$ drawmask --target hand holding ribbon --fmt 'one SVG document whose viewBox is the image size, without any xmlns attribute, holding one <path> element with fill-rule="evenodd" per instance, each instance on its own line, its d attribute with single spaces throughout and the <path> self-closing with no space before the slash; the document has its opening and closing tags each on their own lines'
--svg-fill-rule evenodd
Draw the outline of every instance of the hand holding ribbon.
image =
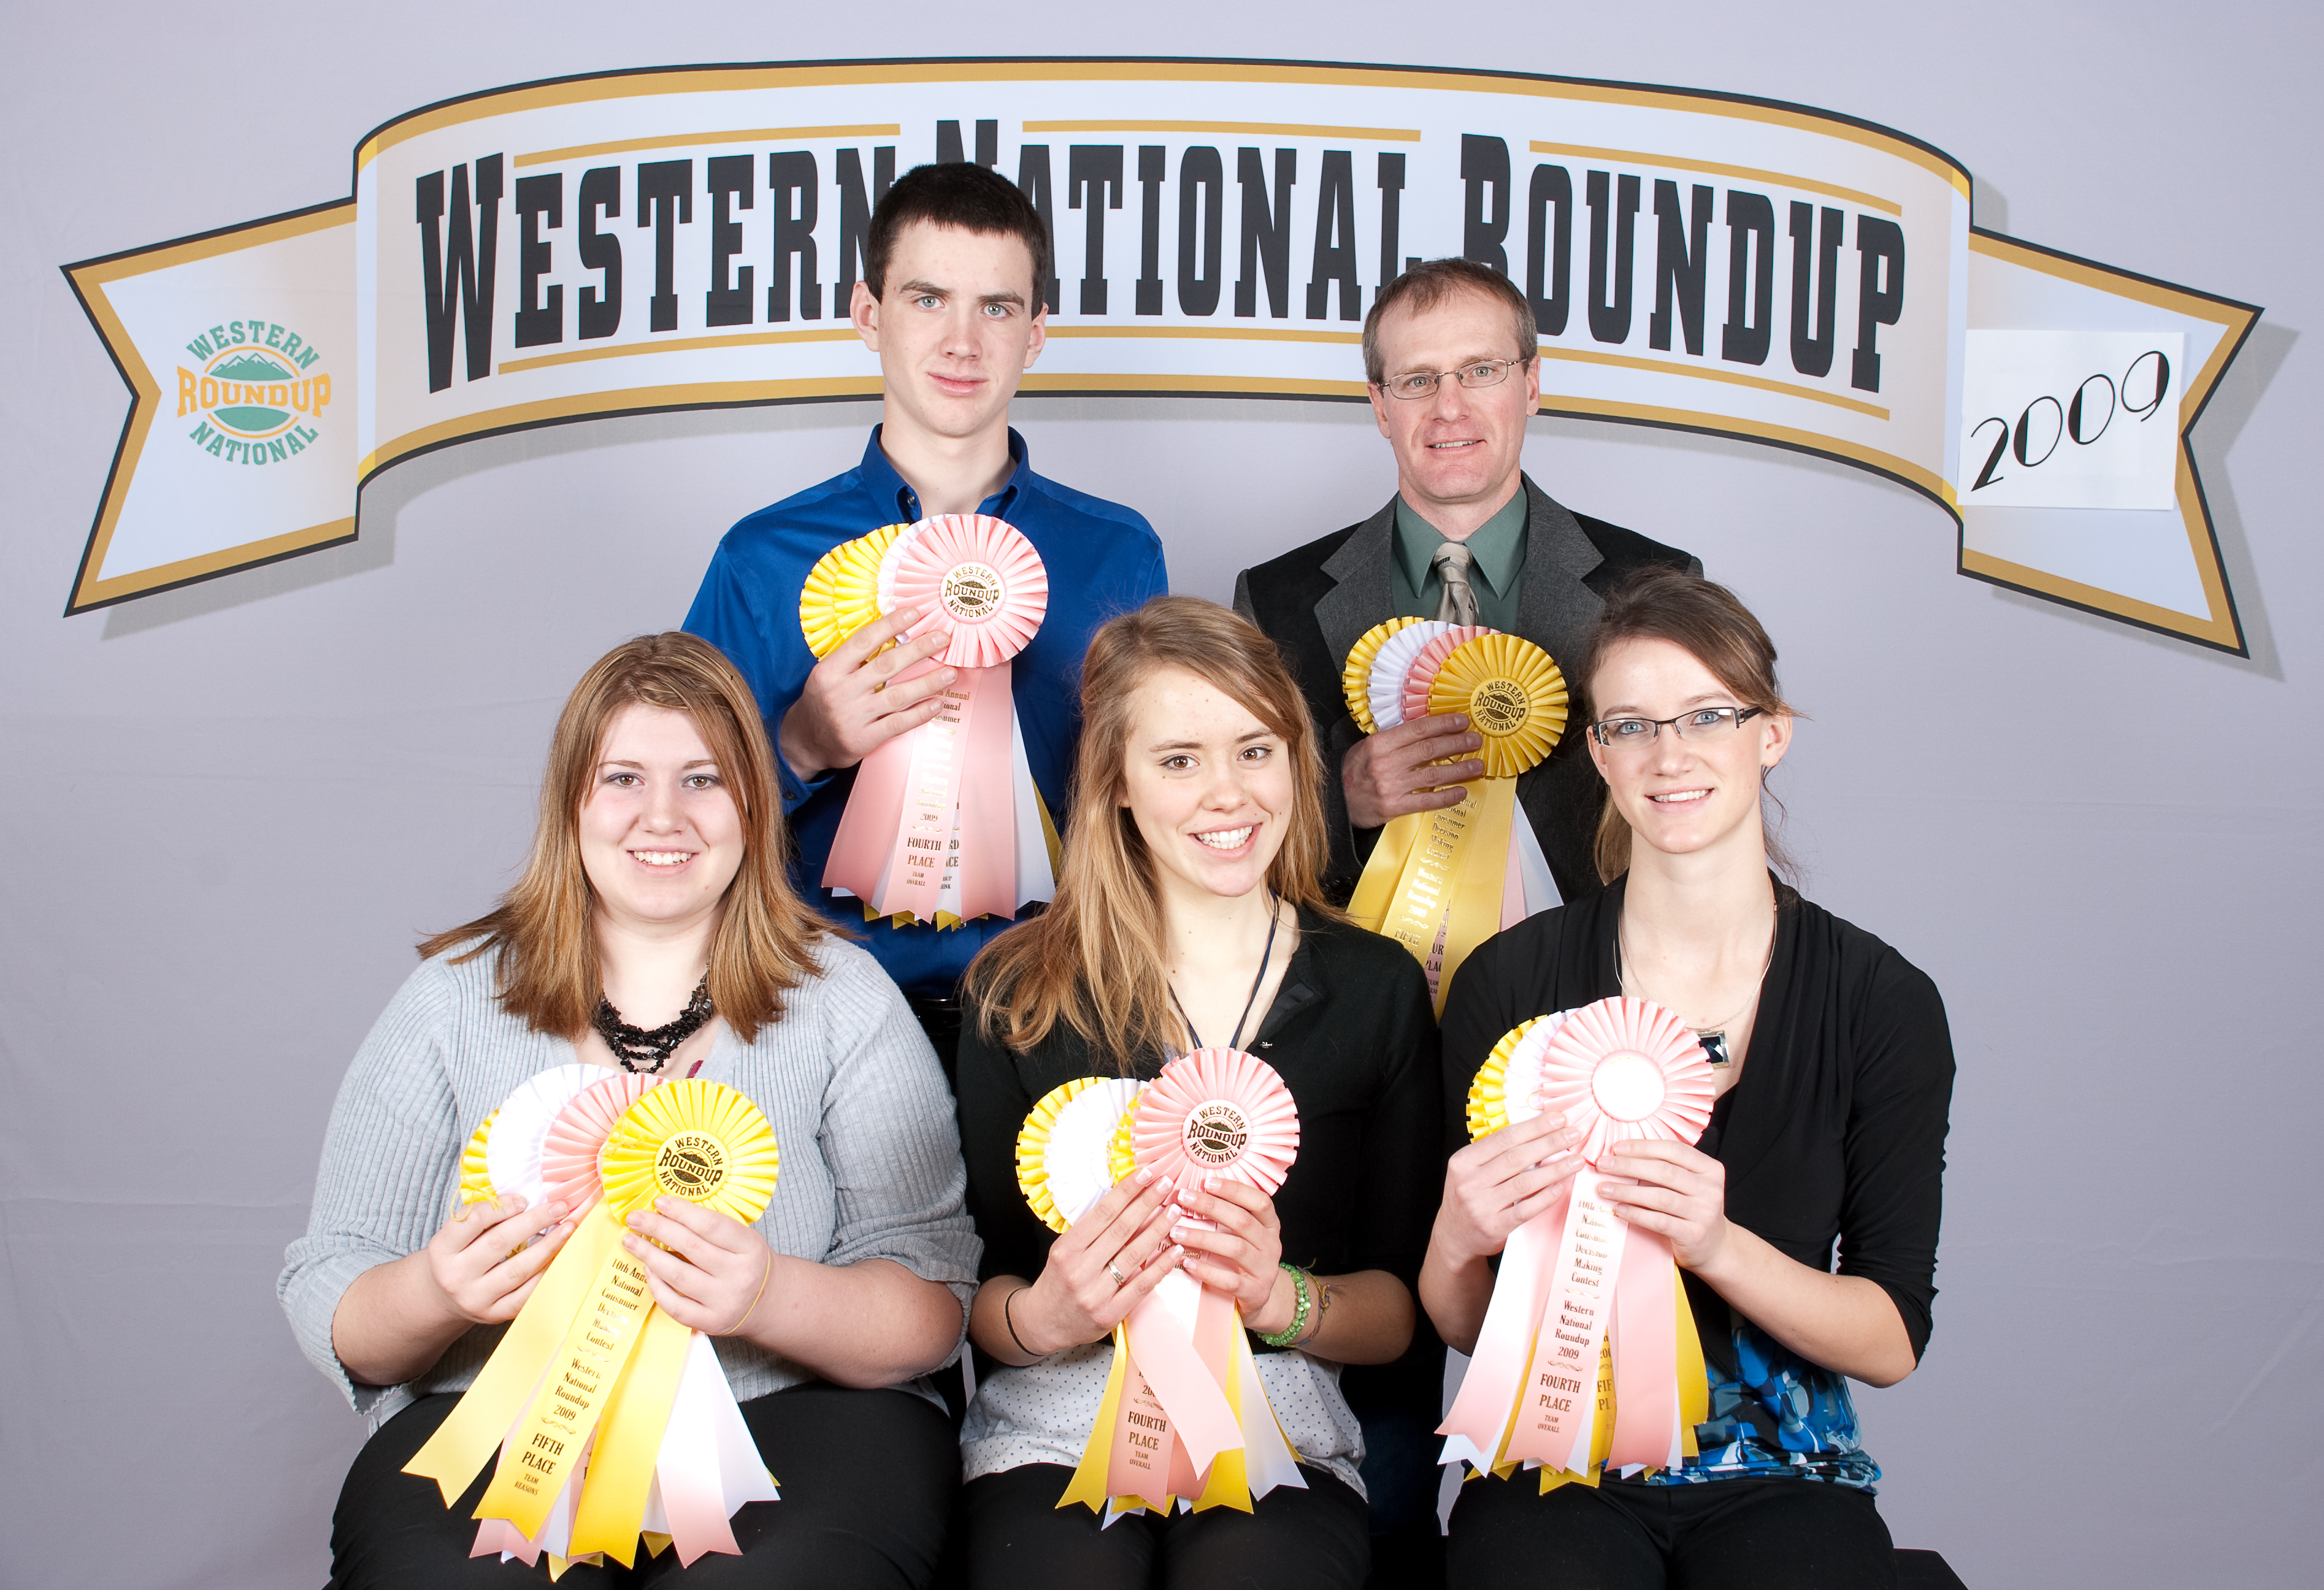
<svg viewBox="0 0 2324 1590">
<path fill-rule="evenodd" d="M 734 1334 L 762 1300 L 775 1255 L 756 1231 L 728 1214 L 683 1198 L 664 1195 L 651 1207 L 629 1214 L 623 1247 L 644 1266 L 654 1303 L 680 1324 L 713 1336 Z"/>
<path fill-rule="evenodd" d="M 497 1324 L 513 1319 L 574 1228 L 564 1204 L 555 1200 L 530 1209 L 521 1195 L 510 1194 L 488 1202 L 460 1204 L 423 1249 L 428 1275 L 447 1308 L 471 1324 Z M 538 1234 L 543 1240 L 523 1245 Z"/>
<path fill-rule="evenodd" d="M 1406 722 L 1367 736 L 1351 746 L 1342 759 L 1342 778 L 1351 824 L 1358 829 L 1379 828 L 1394 818 L 1454 806 L 1470 793 L 1463 785 L 1485 775 L 1482 760 L 1448 761 L 1481 749 L 1483 738 L 1471 731 L 1465 714 Z"/>
<path fill-rule="evenodd" d="M 1657 1233 L 1669 1242 L 1679 1267 L 1699 1271 L 1714 1265 L 1731 1229 L 1724 1211 L 1725 1165 L 1686 1142 L 1644 1139 L 1621 1142 L 1599 1160 L 1600 1192 L 1618 1216 L 1640 1229 Z"/>
<path fill-rule="evenodd" d="M 800 696 L 785 715 L 779 732 L 779 752 L 793 772 L 804 781 L 837 768 L 852 767 L 881 745 L 934 719 L 942 692 L 954 681 L 957 670 L 942 665 L 900 679 L 946 650 L 951 636 L 942 626 L 890 647 L 889 642 L 920 619 L 919 608 L 907 608 L 864 624 L 813 668 Z"/>
<path fill-rule="evenodd" d="M 886 615 L 852 632 L 809 678 L 830 675 L 828 688 L 801 697 L 801 745 L 794 756 L 789 716 L 783 729 L 784 754 L 795 772 L 852 763 L 858 769 L 823 872 L 824 886 L 862 901 L 867 916 L 956 927 L 982 915 L 1012 916 L 1024 902 L 1053 896 L 1052 826 L 1041 808 L 1015 713 L 1011 661 L 1037 635 L 1047 606 L 1047 573 L 1030 541 L 1010 525 L 985 515 L 942 515 L 835 548 L 830 558 L 854 569 L 857 587 L 876 545 L 870 595 L 846 596 L 836 575 L 802 591 L 801 629 L 812 647 L 840 634 L 872 608 Z M 816 716 L 858 729 L 833 750 L 817 747 Z M 861 662 L 853 674 L 831 672 L 850 659 Z M 890 652 L 876 652 L 888 635 L 899 637 Z M 891 712 L 887 702 L 909 699 L 914 705 Z"/>
<path fill-rule="evenodd" d="M 1142 1087 L 1127 1078 L 1076 1078 L 1038 1101 L 1019 1134 L 1019 1183 L 1034 1212 L 1059 1235 L 1035 1290 L 1047 1290 L 1017 1345 L 1029 1354 L 1089 1340 L 1111 1324 L 1114 1345 L 1106 1388 L 1079 1466 L 1059 1505 L 1086 1504 L 1107 1523 L 1126 1512 L 1180 1504 L 1246 1510 L 1277 1485 L 1304 1486 L 1295 1455 L 1272 1413 L 1238 1316 L 1266 1309 L 1280 1275 L 1281 1236 L 1270 1197 L 1287 1175 L 1299 1145 L 1296 1105 L 1284 1082 L 1266 1063 L 1239 1050 L 1206 1049 L 1172 1060 L 1155 1082 Z M 1052 1338 L 1047 1307 L 1063 1295 L 1065 1325 Z M 1101 1197 L 1093 1189 L 1113 1176 L 1122 1180 Z"/>
<path fill-rule="evenodd" d="M 1403 942 L 1425 968 L 1437 1009 L 1465 956 L 1490 935 L 1561 901 L 1536 834 L 1517 806 L 1517 780 L 1547 759 L 1563 735 L 1569 696 L 1561 672 L 1545 652 L 1521 638 L 1479 627 L 1398 619 L 1369 630 L 1351 650 L 1341 682 L 1351 716 L 1368 735 L 1342 762 L 1351 822 L 1382 827 L 1348 906 L 1356 924 Z"/>
<path fill-rule="evenodd" d="M 1279 1331 L 1290 1322 L 1295 1307 L 1270 1308 L 1279 1287 L 1287 1296 L 1292 1288 L 1280 1265 L 1282 1252 L 1280 1223 L 1270 1197 L 1258 1188 L 1234 1178 L 1204 1175 L 1199 1188 L 1182 1188 L 1178 1203 L 1192 1218 L 1182 1222 L 1174 1234 L 1187 1251 L 1183 1265 L 1188 1274 L 1210 1290 L 1233 1298 L 1247 1327 L 1263 1332 Z"/>
<path fill-rule="evenodd" d="M 1175 1187 L 1169 1179 L 1142 1169 L 1110 1190 L 1052 1244 L 1040 1275 L 1010 1307 L 1010 1329 L 1026 1353 L 1044 1355 L 1104 1338 L 1184 1259 L 1185 1248 L 1173 1244 L 1173 1227 L 1179 1224 L 1179 1206 L 1169 1201 Z"/>
<path fill-rule="evenodd" d="M 1560 1203 L 1582 1161 L 1569 1151 L 1575 1139 L 1563 1114 L 1548 1114 L 1517 1121 L 1462 1148 L 1448 1161 L 1444 1192 L 1430 1245 L 1455 1265 L 1475 1262 L 1502 1253 L 1512 1232 Z"/>
</svg>

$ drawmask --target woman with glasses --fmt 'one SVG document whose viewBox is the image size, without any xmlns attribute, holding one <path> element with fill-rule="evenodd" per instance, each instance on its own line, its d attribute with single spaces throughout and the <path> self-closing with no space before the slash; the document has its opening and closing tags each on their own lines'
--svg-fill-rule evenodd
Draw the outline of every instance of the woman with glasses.
<svg viewBox="0 0 2324 1590">
<path fill-rule="evenodd" d="M 1763 818 L 1764 781 L 1790 747 L 1795 717 L 1776 687 L 1774 647 L 1755 617 L 1723 587 L 1660 568 L 1637 573 L 1609 596 L 1575 677 L 1588 703 L 1588 749 L 1607 787 L 1597 857 L 1607 888 L 1597 897 L 1532 918 L 1482 945 L 1460 969 L 1443 1018 L 1449 1122 L 1460 1122 L 1469 1085 L 1502 1035 L 1526 1020 L 1622 994 L 1663 1004 L 1696 1030 L 1714 1069 L 1717 1104 L 1700 1143 L 1619 1142 L 1599 1161 L 1617 1215 L 1672 1242 L 1710 1373 L 1710 1419 L 1696 1429 L 1701 1453 L 1679 1469 L 1602 1475 L 1542 1493 L 1534 1472 L 1463 1484 L 1450 1526 L 1452 1582 L 1563 1586 L 1894 1585 L 1893 1545 L 1873 1498 L 1879 1469 L 1861 1443 L 1847 1379 L 1886 1387 L 1913 1372 L 1928 1340 L 1952 1059 L 1943 1006 L 1931 980 L 1885 943 L 1799 896 L 1769 865 L 1788 868 Z M 1465 1351 L 1475 1344 L 1493 1288 L 1494 1262 L 1514 1228 L 1554 1205 L 1578 1167 L 1566 1121 L 1547 1113 L 1455 1151 L 1419 1287 L 1424 1306 L 1447 1343 Z"/>
</svg>

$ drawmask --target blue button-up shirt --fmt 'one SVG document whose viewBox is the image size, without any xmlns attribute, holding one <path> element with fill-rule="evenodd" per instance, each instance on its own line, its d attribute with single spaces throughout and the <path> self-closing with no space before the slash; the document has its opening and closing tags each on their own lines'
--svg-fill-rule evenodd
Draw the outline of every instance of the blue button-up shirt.
<svg viewBox="0 0 2324 1590">
<path fill-rule="evenodd" d="M 949 997 L 975 952 L 1010 923 L 989 916 L 947 930 L 919 922 L 899 929 L 884 919 L 866 924 L 860 901 L 823 890 L 822 875 L 855 774 L 852 767 L 802 782 L 780 759 L 779 727 L 816 662 L 801 630 L 798 602 L 813 564 L 837 545 L 890 523 L 916 522 L 925 516 L 915 493 L 888 461 L 876 426 L 857 467 L 743 518 L 723 538 L 685 623 L 685 629 L 718 645 L 751 685 L 775 744 L 784 803 L 796 845 L 793 883 L 830 917 L 866 933 L 870 948 L 908 994 Z M 1077 748 L 1079 669 L 1091 638 L 1100 624 L 1168 589 L 1162 547 L 1147 520 L 1127 508 L 1072 490 L 1033 473 L 1022 437 L 1012 429 L 1008 440 L 1015 467 L 1003 487 L 979 505 L 978 513 L 1003 519 L 1026 535 L 1045 562 L 1050 587 L 1047 615 L 1036 638 L 1013 662 L 1013 695 L 1034 781 L 1061 827 Z"/>
</svg>

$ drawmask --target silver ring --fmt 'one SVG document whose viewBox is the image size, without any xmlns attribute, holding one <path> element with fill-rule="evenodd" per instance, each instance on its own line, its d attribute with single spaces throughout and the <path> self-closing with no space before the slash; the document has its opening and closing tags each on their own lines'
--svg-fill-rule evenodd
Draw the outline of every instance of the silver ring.
<svg viewBox="0 0 2324 1590">
<path fill-rule="evenodd" d="M 1129 1278 L 1121 1273 L 1114 1264 L 1109 1262 L 1106 1267 L 1108 1272 L 1115 1281 L 1118 1288 L 1126 1286 Z"/>
</svg>

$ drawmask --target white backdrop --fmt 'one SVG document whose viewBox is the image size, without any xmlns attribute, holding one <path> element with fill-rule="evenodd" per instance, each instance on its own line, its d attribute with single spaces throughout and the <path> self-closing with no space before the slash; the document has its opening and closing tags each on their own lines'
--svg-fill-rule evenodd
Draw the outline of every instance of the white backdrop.
<svg viewBox="0 0 2324 1590">
<path fill-rule="evenodd" d="M 1779 781 L 1811 893 L 1929 969 L 1948 999 L 1960 1064 L 1934 1339 L 1914 1379 L 1859 1400 L 1898 1542 L 1942 1549 L 1971 1586 L 2310 1585 L 2323 1256 L 2306 1142 L 2324 1094 L 2310 1037 L 2319 867 L 2319 557 L 2295 461 L 2324 404 L 2301 336 L 2319 305 L 2314 14 L 2291 6 L 1971 4 L 1941 11 L 1681 0 L 1645 14 L 1479 0 L 1452 30 L 1391 5 L 1259 8 L 1193 0 L 1163 25 L 1010 0 L 865 34 L 834 7 L 399 5 L 367 23 L 315 6 L 9 5 L 0 13 L 0 338 L 19 374 L 0 383 L 0 976 L 1 1496 L 12 1584 L 299 1586 L 324 1577 L 329 1504 L 363 1428 L 296 1352 L 271 1292 L 283 1243 L 302 1226 L 323 1121 L 347 1058 L 410 965 L 414 936 L 477 913 L 512 876 L 553 712 L 582 665 L 622 637 L 678 623 L 717 535 L 740 514 L 852 463 L 873 410 L 856 404 L 592 423 L 474 444 L 393 469 L 367 494 L 361 543 L 69 621 L 59 618 L 126 400 L 55 266 L 342 194 L 352 142 L 381 119 L 441 97 L 529 78 L 658 62 L 948 53 L 1192 53 L 1516 68 L 1744 91 L 1859 115 L 1937 143 L 1978 173 L 1979 223 L 2269 309 L 2198 431 L 2198 451 L 2255 655 L 2237 661 L 1957 578 L 1951 523 L 1921 497 L 1848 469 L 1740 444 L 1577 422 L 1536 421 L 1527 466 L 1568 504 L 1692 550 L 1757 608 L 1783 650 L 1786 692 L 1812 715 Z M 1363 409 L 1320 404 L 1026 400 L 1018 417 L 1044 473 L 1139 506 L 1163 532 L 1178 588 L 1224 597 L 1237 567 L 1363 515 L 1393 489 L 1388 458 Z"/>
</svg>

